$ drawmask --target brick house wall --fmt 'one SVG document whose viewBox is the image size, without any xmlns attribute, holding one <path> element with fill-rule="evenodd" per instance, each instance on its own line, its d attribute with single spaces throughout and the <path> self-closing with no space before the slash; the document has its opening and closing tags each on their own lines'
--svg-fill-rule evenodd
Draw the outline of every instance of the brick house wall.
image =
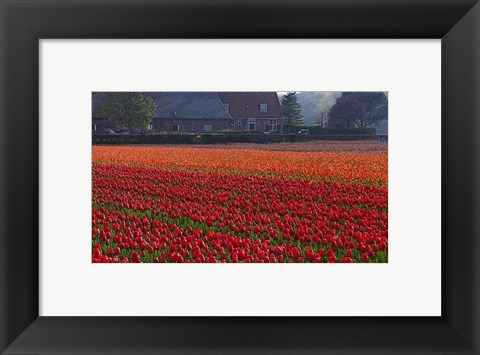
<svg viewBox="0 0 480 355">
<path fill-rule="evenodd" d="M 192 133 L 201 132 L 216 132 L 214 131 L 229 129 L 230 127 L 230 120 L 216 119 L 166 119 L 158 118 L 153 121 L 152 126 L 152 131 L 156 132 L 160 132 L 164 131 L 169 132 L 194 132 Z"/>
<path fill-rule="evenodd" d="M 245 131 L 254 130 L 264 132 L 280 132 L 282 129 L 282 119 L 278 118 L 274 118 L 269 119 L 252 117 L 252 118 L 233 118 L 233 123 L 230 128 L 241 131 Z"/>
<path fill-rule="evenodd" d="M 214 132 L 220 130 L 230 129 L 231 120 L 207 119 L 155 119 L 152 123 L 150 130 L 154 132 L 176 132 L 174 131 L 191 133 L 204 132 Z M 105 134 L 107 129 L 110 129 L 116 131 L 122 128 L 107 120 L 99 119 L 92 119 L 92 134 Z"/>
<path fill-rule="evenodd" d="M 240 131 L 282 132 L 283 122 L 278 96 L 276 92 L 217 92 L 218 96 L 233 119 L 230 128 Z"/>
</svg>

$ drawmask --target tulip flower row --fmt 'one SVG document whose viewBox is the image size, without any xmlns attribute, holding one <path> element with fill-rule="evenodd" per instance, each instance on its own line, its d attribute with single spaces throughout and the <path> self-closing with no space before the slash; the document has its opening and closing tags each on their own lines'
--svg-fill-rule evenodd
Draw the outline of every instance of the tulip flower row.
<svg viewBox="0 0 480 355">
<path fill-rule="evenodd" d="M 302 179 L 289 179 L 287 169 L 281 178 L 248 174 L 223 174 L 212 168 L 214 162 L 205 163 L 204 172 L 167 169 L 150 156 L 150 148 L 144 148 L 155 164 L 132 164 L 138 157 L 136 151 L 125 150 L 134 155 L 135 159 L 123 157 L 126 162 L 102 160 L 93 164 L 92 262 L 199 262 L 216 263 L 235 262 L 250 263 L 302 262 L 323 263 L 328 262 L 363 263 L 388 261 L 388 199 L 387 188 L 381 184 L 358 184 Z"/>
<path fill-rule="evenodd" d="M 276 177 L 281 178 L 314 180 L 373 185 L 386 187 L 388 183 L 388 154 L 337 153 L 331 152 L 300 152 L 233 149 L 211 149 L 176 147 L 134 147 L 112 146 L 93 146 L 93 162 L 100 164 L 134 165 L 152 167 L 162 167 L 163 169 L 174 170 L 204 172 L 211 172 L 235 175 L 234 174 Z"/>
</svg>

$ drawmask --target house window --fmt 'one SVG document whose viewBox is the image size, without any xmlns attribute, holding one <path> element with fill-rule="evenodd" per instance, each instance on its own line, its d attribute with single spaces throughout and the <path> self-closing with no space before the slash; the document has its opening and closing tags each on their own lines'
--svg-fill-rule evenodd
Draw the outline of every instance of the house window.
<svg viewBox="0 0 480 355">
<path fill-rule="evenodd" d="M 269 131 L 274 132 L 272 131 L 277 131 L 277 120 L 269 120 Z"/>
<path fill-rule="evenodd" d="M 245 107 L 248 111 L 249 110 L 251 109 L 251 106 L 248 104 L 246 104 Z"/>
<path fill-rule="evenodd" d="M 172 131 L 177 132 L 179 132 L 179 125 L 173 125 L 172 127 Z"/>
<path fill-rule="evenodd" d="M 152 124 L 150 125 L 149 126 L 149 130 L 152 131 L 159 131 L 160 129 L 159 124 Z"/>
<path fill-rule="evenodd" d="M 203 132 L 212 132 L 213 130 L 213 125 L 200 125 L 200 131 Z"/>
<path fill-rule="evenodd" d="M 238 119 L 237 121 L 237 125 L 240 126 L 244 125 L 242 123 L 242 119 Z"/>
<path fill-rule="evenodd" d="M 265 113 L 268 111 L 268 105 L 264 103 L 262 103 L 258 106 L 260 106 L 259 109 L 260 107 L 260 112 Z"/>
<path fill-rule="evenodd" d="M 249 130 L 255 130 L 255 118 L 250 118 L 248 124 Z"/>
</svg>

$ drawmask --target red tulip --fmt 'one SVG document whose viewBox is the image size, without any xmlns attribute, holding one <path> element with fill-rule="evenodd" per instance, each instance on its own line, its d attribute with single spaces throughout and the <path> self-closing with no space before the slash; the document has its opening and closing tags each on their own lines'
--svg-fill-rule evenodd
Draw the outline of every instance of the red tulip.
<svg viewBox="0 0 480 355">
<path fill-rule="evenodd" d="M 131 255 L 131 259 L 130 257 L 131 262 L 135 263 L 139 263 L 141 262 L 139 254 L 137 252 L 133 251 Z"/>
</svg>

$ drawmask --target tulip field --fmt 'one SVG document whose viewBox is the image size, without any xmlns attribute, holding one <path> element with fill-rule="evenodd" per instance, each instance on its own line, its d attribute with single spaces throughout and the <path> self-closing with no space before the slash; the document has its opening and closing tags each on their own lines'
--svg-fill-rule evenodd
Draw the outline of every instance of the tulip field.
<svg viewBox="0 0 480 355">
<path fill-rule="evenodd" d="M 92 146 L 92 263 L 383 263 L 388 262 L 388 156 L 386 150 L 357 148 L 352 151 L 346 142 L 323 151 L 310 148 L 306 151 L 281 146 L 277 149 L 264 149 L 260 146 L 247 149 L 217 145 L 211 148 L 190 146 Z"/>
</svg>

